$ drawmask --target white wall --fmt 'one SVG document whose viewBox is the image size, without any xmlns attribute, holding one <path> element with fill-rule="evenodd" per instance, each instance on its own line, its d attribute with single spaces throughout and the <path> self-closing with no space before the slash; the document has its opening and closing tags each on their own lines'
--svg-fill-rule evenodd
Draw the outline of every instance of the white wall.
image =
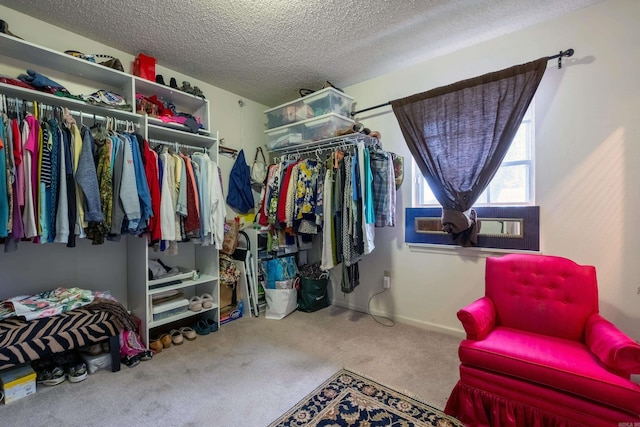
<svg viewBox="0 0 640 427">
<path fill-rule="evenodd" d="M 124 240 L 120 243 L 108 242 L 101 246 L 93 246 L 88 242 L 79 242 L 78 248 L 68 248 L 60 244 L 36 245 L 22 241 L 16 253 L 0 253 L 0 299 L 22 294 L 39 292 L 58 286 L 78 286 L 90 289 L 110 289 L 119 300 L 126 304 L 126 278 L 127 246 Z M 251 162 L 257 146 L 264 144 L 264 111 L 267 107 L 193 78 L 165 68 L 159 63 L 155 72 L 162 74 L 167 85 L 171 77 L 175 77 L 179 85 L 185 80 L 202 89 L 205 96 L 210 102 L 211 129 L 219 131 L 220 138 L 224 138 L 224 145 L 236 149 L 244 148 L 247 161 Z M 9 23 L 12 32 L 30 42 L 59 51 L 74 50 L 86 53 L 110 54 L 120 59 L 126 72 L 130 72 L 134 56 L 101 44 L 0 5 L 0 16 Z M 220 155 L 219 162 L 222 172 L 225 196 L 228 188 L 228 179 L 234 160 Z M 228 208 L 227 218 L 233 218 L 234 212 Z M 243 108 L 237 101 L 241 99 L 246 102 Z"/>
<path fill-rule="evenodd" d="M 543 253 L 571 258 L 578 263 L 596 265 L 598 275 L 601 312 L 635 339 L 640 339 L 640 261 L 640 233 L 637 220 L 640 207 L 640 53 L 640 2 L 633 0 L 611 0 L 527 29 L 462 50 L 452 54 L 345 88 L 358 101 L 357 110 L 553 54 L 568 48 L 575 48 L 575 57 L 563 60 L 563 69 L 557 70 L 557 61 L 551 61 L 536 95 L 536 200 L 541 209 L 541 241 Z M 383 147 L 406 157 L 406 177 L 399 196 L 397 227 L 376 230 L 376 250 L 360 263 L 361 285 L 351 295 L 343 295 L 334 283 L 334 299 L 337 304 L 365 310 L 370 296 L 382 289 L 383 270 L 392 270 L 392 283 L 390 291 L 373 299 L 371 310 L 403 321 L 454 333 L 462 330 L 456 316 L 457 310 L 484 294 L 484 256 L 475 256 L 473 251 L 440 250 L 427 253 L 411 251 L 404 243 L 404 208 L 411 205 L 411 158 L 391 109 L 385 108 L 358 115 L 366 127 L 381 131 Z"/>
</svg>

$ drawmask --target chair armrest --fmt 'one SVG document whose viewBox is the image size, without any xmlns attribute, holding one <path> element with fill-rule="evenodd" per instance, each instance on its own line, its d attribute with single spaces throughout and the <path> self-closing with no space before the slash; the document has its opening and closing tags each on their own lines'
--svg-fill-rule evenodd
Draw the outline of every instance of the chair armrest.
<svg viewBox="0 0 640 427">
<path fill-rule="evenodd" d="M 467 335 L 467 339 L 472 340 L 481 340 L 485 338 L 491 330 L 495 327 L 496 315 L 495 307 L 493 301 L 486 296 L 479 299 L 457 312 L 457 317 L 461 322 Z"/>
<path fill-rule="evenodd" d="M 610 322 L 598 314 L 594 314 L 587 321 L 585 329 L 585 342 L 590 351 L 595 354 L 602 363 L 614 371 L 623 372 L 627 374 L 640 374 L 640 345 L 635 341 L 622 332 Z"/>
</svg>

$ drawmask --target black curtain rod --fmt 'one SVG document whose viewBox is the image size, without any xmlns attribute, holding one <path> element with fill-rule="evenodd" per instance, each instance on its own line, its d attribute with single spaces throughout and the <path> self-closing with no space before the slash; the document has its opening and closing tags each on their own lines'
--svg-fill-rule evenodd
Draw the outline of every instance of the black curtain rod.
<svg viewBox="0 0 640 427">
<path fill-rule="evenodd" d="M 571 57 L 574 53 L 574 49 L 571 48 L 564 51 L 561 51 L 557 54 L 547 57 L 548 60 L 558 59 L 558 69 L 562 69 L 562 57 Z M 352 117 L 360 113 L 361 113 L 376 109 L 386 106 L 391 105 L 391 101 L 388 102 L 356 111 L 349 113 Z"/>
</svg>

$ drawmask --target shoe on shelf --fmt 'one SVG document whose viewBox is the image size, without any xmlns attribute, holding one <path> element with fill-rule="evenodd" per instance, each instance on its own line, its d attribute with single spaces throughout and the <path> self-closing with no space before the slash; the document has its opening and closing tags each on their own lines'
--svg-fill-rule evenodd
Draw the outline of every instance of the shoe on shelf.
<svg viewBox="0 0 640 427">
<path fill-rule="evenodd" d="M 163 345 L 160 339 L 152 339 L 149 344 L 149 348 L 154 351 L 152 352 L 158 353 L 162 351 L 163 347 Z"/>
<path fill-rule="evenodd" d="M 193 296 L 190 300 L 189 303 L 189 307 L 188 305 L 189 310 L 196 312 L 201 311 L 203 308 L 203 302 L 201 298 L 197 296 Z"/>
<path fill-rule="evenodd" d="M 197 334 L 195 330 L 193 328 L 189 327 L 183 327 L 179 329 L 180 332 L 184 338 L 190 341 L 194 340 L 197 338 Z"/>
<path fill-rule="evenodd" d="M 0 32 L 11 36 L 19 39 L 23 39 L 21 37 L 17 36 L 10 31 L 9 30 L 9 24 L 5 21 L 0 19 Z"/>
<path fill-rule="evenodd" d="M 200 299 L 202 304 L 202 308 L 205 309 L 209 309 L 213 307 L 213 296 L 210 294 L 206 293 L 201 295 Z"/>
<path fill-rule="evenodd" d="M 179 330 L 175 330 L 175 329 L 170 331 L 170 336 L 173 344 L 175 345 L 179 345 L 183 344 L 184 340 L 182 334 Z"/>
<path fill-rule="evenodd" d="M 210 332 L 216 332 L 218 329 L 218 323 L 213 320 L 214 319 L 207 318 L 206 317 L 205 322 L 209 328 Z"/>
<path fill-rule="evenodd" d="M 197 334 L 200 335 L 208 335 L 211 331 L 209 326 L 205 320 L 200 320 L 195 324 L 194 328 Z"/>
<path fill-rule="evenodd" d="M 163 346 L 163 348 L 168 348 L 171 346 L 172 340 L 170 335 L 168 334 L 164 334 L 160 336 L 159 339 Z"/>
<path fill-rule="evenodd" d="M 193 94 L 193 89 L 191 85 L 188 81 L 183 81 L 182 83 L 182 87 L 179 89 L 182 90 L 184 92 L 191 94 Z"/>
<path fill-rule="evenodd" d="M 200 97 L 203 99 L 205 99 L 205 97 L 202 91 L 199 87 L 195 86 L 194 86 L 191 93 L 196 96 Z"/>
</svg>

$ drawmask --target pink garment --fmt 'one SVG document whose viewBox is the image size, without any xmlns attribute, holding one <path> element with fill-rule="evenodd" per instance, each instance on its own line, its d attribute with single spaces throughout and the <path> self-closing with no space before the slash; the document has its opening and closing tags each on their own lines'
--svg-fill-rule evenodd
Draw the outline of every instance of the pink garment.
<svg viewBox="0 0 640 427">
<path fill-rule="evenodd" d="M 29 141 L 30 129 L 28 121 L 24 121 L 21 136 L 21 144 L 23 144 L 23 159 L 22 163 L 24 179 L 24 205 L 22 211 L 22 216 L 25 238 L 32 238 L 37 236 L 38 232 L 35 217 L 34 203 L 35 193 L 31 178 L 34 159 L 33 152 L 29 147 Z M 37 156 L 35 162 L 37 166 Z"/>
<path fill-rule="evenodd" d="M 135 331 L 125 330 L 123 329 L 120 333 L 120 357 L 123 358 L 127 356 L 134 356 L 146 351 L 146 347 L 142 343 L 139 337 Z"/>
<path fill-rule="evenodd" d="M 17 192 L 14 192 L 14 203 L 17 203 L 20 207 L 24 206 L 24 171 L 22 167 L 22 140 L 18 119 L 12 119 L 11 121 L 13 140 L 13 152 L 16 169 L 16 186 Z"/>
<path fill-rule="evenodd" d="M 29 127 L 29 134 L 25 148 L 31 152 L 32 163 L 31 172 L 32 197 L 34 209 L 34 212 L 39 212 L 38 205 L 37 191 L 35 191 L 38 187 L 38 168 L 39 164 L 38 160 L 39 156 L 39 148 L 38 141 L 40 129 L 40 125 L 37 119 L 33 115 L 29 115 L 25 118 Z"/>
<path fill-rule="evenodd" d="M 15 177 L 12 184 L 13 190 L 13 204 L 12 227 L 10 238 L 17 242 L 24 237 L 24 232 L 22 220 L 22 208 L 24 205 L 24 172 L 22 164 L 22 147 L 21 136 L 17 119 L 12 119 L 10 124 L 12 131 L 13 154 L 15 167 Z"/>
<path fill-rule="evenodd" d="M 181 116 L 166 116 L 162 115 L 164 116 L 159 116 L 158 118 L 165 123 L 174 123 L 183 124 L 187 121 L 187 117 Z"/>
</svg>

